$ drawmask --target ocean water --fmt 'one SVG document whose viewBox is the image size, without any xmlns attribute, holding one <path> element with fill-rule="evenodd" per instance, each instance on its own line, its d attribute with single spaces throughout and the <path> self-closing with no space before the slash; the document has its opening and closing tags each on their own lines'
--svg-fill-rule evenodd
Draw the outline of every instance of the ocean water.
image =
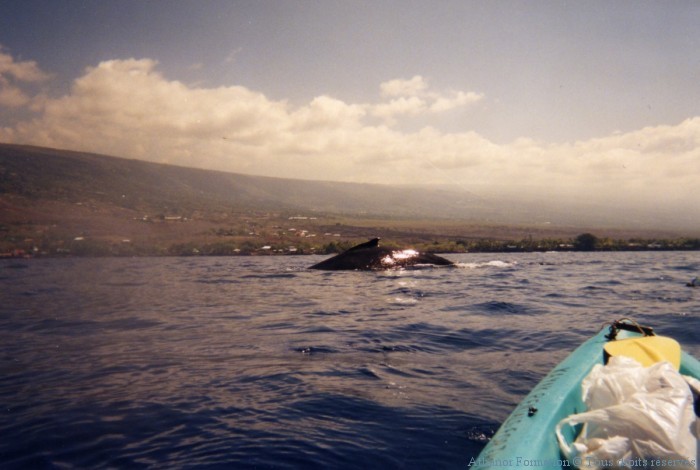
<svg viewBox="0 0 700 470">
<path fill-rule="evenodd" d="M 700 288 L 686 288 L 685 283 L 700 272 L 700 255 L 696 252 L 568 253 L 445 255 L 460 264 L 456 267 L 382 272 L 322 272 L 305 269 L 323 257 L 267 257 L 2 260 L 0 271 L 0 468 L 412 468 L 465 468 L 521 398 L 559 361 L 608 321 L 629 316 L 679 340 L 686 350 L 700 358 Z"/>
</svg>

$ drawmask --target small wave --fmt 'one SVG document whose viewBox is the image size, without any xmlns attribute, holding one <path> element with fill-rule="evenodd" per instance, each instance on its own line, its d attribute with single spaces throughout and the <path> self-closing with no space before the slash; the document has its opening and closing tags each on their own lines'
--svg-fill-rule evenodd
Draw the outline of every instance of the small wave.
<svg viewBox="0 0 700 470">
<path fill-rule="evenodd" d="M 434 353 L 438 350 L 427 345 L 421 345 L 411 344 L 407 345 L 403 344 L 374 344 L 367 346 L 356 346 L 357 350 L 372 353 L 380 353 L 384 354 L 389 353 L 414 353 L 419 352 Z"/>
<path fill-rule="evenodd" d="M 346 315 L 352 313 L 352 311 L 350 310 L 344 309 L 340 309 L 336 311 L 317 310 L 309 313 L 310 316 L 320 316 L 322 317 L 327 316 Z"/>
<path fill-rule="evenodd" d="M 399 368 L 386 363 L 382 363 L 383 369 L 385 372 L 394 376 L 397 376 L 405 378 L 412 378 L 417 377 L 417 374 L 399 369 Z"/>
<path fill-rule="evenodd" d="M 126 288 L 131 287 L 142 287 L 147 286 L 150 284 L 145 280 L 141 281 L 129 281 L 117 282 L 119 281 L 105 283 L 104 286 L 109 287 L 115 287 L 119 288 L 126 287 Z"/>
<path fill-rule="evenodd" d="M 618 280 L 614 279 L 609 279 L 611 280 L 607 280 L 598 282 L 598 285 L 605 286 L 614 286 L 623 285 L 624 283 Z"/>
<path fill-rule="evenodd" d="M 335 333 L 336 331 L 334 329 L 324 325 L 316 325 L 318 326 L 313 326 L 308 328 L 302 329 L 301 328 L 301 332 L 305 334 L 320 333 Z"/>
<path fill-rule="evenodd" d="M 508 268 L 516 266 L 519 263 L 515 262 L 509 262 L 498 260 L 493 260 L 488 262 L 466 263 L 458 263 L 455 265 L 459 268 L 468 269 L 476 269 L 493 267 L 498 268 Z"/>
<path fill-rule="evenodd" d="M 326 346 L 306 346 L 295 348 L 295 351 L 300 353 L 304 355 L 329 354 L 338 352 L 338 350 L 334 348 Z"/>
<path fill-rule="evenodd" d="M 395 297 L 390 300 L 391 305 L 414 305 L 418 303 L 418 299 L 417 299 L 413 297 Z"/>
<path fill-rule="evenodd" d="M 361 375 L 372 378 L 372 379 L 376 379 L 380 380 L 381 378 L 377 373 L 377 372 L 370 367 L 362 367 L 358 369 L 358 371 Z"/>
<path fill-rule="evenodd" d="M 259 274 L 252 274 L 240 276 L 241 279 L 281 279 L 294 278 L 298 275 L 290 272 L 288 273 L 281 273 Z"/>
<path fill-rule="evenodd" d="M 615 293 L 615 290 L 611 288 L 602 287 L 590 285 L 583 287 L 580 290 L 590 293 L 597 294 L 604 294 L 611 293 L 609 294 Z"/>
<path fill-rule="evenodd" d="M 225 279 L 221 278 L 219 279 L 199 279 L 195 280 L 196 283 L 207 284 L 219 285 L 230 284 L 239 284 L 242 282 L 238 279 Z"/>
<path fill-rule="evenodd" d="M 684 264 L 680 265 L 670 266 L 670 269 L 677 271 L 684 272 L 697 272 L 700 268 L 700 263 L 690 263 L 688 264 Z"/>
<path fill-rule="evenodd" d="M 399 344 L 397 345 L 385 345 L 381 346 L 381 352 L 418 352 L 423 351 L 426 349 L 415 345 L 403 345 Z"/>
<path fill-rule="evenodd" d="M 502 301 L 491 301 L 473 305 L 479 310 L 485 311 L 489 313 L 501 313 L 520 314 L 524 314 L 528 313 L 528 309 L 524 306 L 518 304 Z"/>
<path fill-rule="evenodd" d="M 8 264 L 4 266 L 6 270 L 7 269 L 25 269 L 29 268 L 29 264 L 19 263 L 11 263 L 13 264 Z"/>
</svg>

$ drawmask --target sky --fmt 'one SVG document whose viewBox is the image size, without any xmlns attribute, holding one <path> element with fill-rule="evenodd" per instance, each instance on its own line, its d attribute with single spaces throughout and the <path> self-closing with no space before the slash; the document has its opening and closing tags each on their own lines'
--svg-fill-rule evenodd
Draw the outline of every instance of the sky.
<svg viewBox="0 0 700 470">
<path fill-rule="evenodd" d="M 565 1 L 371 0 L 268 1 L 0 0 L 0 142 L 49 146 L 201 168 L 278 177 L 391 184 L 444 184 L 478 193 L 525 194 L 562 201 L 586 199 L 608 204 L 681 208 L 700 214 L 700 1 L 684 0 L 670 2 L 618 0 Z"/>
</svg>

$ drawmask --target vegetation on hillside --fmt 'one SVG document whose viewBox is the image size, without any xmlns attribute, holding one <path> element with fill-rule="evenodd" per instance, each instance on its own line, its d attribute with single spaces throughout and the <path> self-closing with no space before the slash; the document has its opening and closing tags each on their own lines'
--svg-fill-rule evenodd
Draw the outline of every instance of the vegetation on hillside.
<svg viewBox="0 0 700 470">
<path fill-rule="evenodd" d="M 256 235 L 234 235 L 220 234 L 213 237 L 196 237 L 183 241 L 170 241 L 166 238 L 151 241 L 145 240 L 94 238 L 88 235 L 68 239 L 45 236 L 35 238 L 7 236 L 8 227 L 0 227 L 0 234 L 5 234 L 0 241 L 0 256 L 8 257 L 13 256 L 220 256 L 333 254 L 341 252 L 356 244 L 367 240 L 371 235 L 360 238 L 340 238 L 331 240 L 327 237 L 313 239 L 285 236 L 263 237 Z M 386 246 L 401 248 L 408 246 L 423 252 L 444 253 L 481 253 L 486 252 L 507 253 L 565 251 L 633 251 L 666 250 L 700 250 L 700 238 L 650 239 L 616 239 L 605 237 L 596 237 L 594 246 L 581 241 L 581 235 L 570 238 L 556 238 L 499 240 L 487 238 L 479 239 L 465 239 L 445 237 L 435 234 L 432 240 L 418 241 L 410 237 L 398 237 L 382 242 Z"/>
<path fill-rule="evenodd" d="M 570 225 L 499 223 L 444 216 L 457 207 L 476 209 L 482 202 L 468 194 L 366 185 L 338 184 L 264 178 L 176 167 L 75 152 L 0 144 L 0 256 L 205 256 L 297 254 L 333 254 L 378 235 L 384 245 L 444 253 L 561 251 L 580 250 L 700 250 L 698 233 L 683 234 L 654 230 L 618 230 Z"/>
</svg>

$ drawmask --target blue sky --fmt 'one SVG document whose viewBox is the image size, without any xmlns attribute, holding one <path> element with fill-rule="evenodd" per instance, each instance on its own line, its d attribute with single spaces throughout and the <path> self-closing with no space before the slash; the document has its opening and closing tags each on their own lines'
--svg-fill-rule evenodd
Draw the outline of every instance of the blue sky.
<svg viewBox="0 0 700 470">
<path fill-rule="evenodd" d="M 470 189 L 535 192 L 550 197 L 612 197 L 638 204 L 676 204 L 692 200 L 700 175 L 700 5 L 694 1 L 655 2 L 642 1 L 84 1 L 1 0 L 0 9 L 0 141 L 53 146 L 191 166 L 286 177 L 391 183 L 446 183 Z"/>
</svg>

